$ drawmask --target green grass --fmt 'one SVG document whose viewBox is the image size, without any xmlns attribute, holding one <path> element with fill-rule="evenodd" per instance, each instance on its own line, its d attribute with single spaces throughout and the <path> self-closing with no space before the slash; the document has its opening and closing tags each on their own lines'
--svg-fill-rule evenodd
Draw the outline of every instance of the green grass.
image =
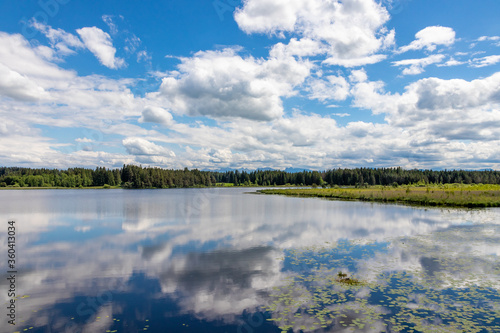
<svg viewBox="0 0 500 333">
<path fill-rule="evenodd" d="M 500 207 L 500 185 L 481 185 L 445 184 L 447 185 L 430 185 L 426 187 L 418 186 L 408 186 L 390 187 L 374 186 L 367 188 L 340 188 L 318 189 L 272 189 L 260 190 L 259 193 L 270 194 L 275 194 L 304 197 L 315 197 L 337 199 L 409 204 L 411 205 L 434 206 L 457 207 L 467 207 L 471 208 L 484 207 Z"/>
</svg>

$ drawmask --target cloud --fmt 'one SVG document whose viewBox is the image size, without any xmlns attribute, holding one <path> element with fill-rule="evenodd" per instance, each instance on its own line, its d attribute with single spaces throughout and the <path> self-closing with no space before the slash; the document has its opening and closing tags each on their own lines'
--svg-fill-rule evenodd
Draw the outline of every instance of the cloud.
<svg viewBox="0 0 500 333">
<path fill-rule="evenodd" d="M 371 159 L 371 165 L 387 152 L 383 147 L 390 143 L 394 148 L 396 141 L 403 146 L 407 139 L 402 137 L 387 125 L 373 124 L 365 126 L 370 130 L 363 136 L 359 137 L 359 126 L 350 128 L 340 127 L 333 118 L 315 114 L 305 115 L 298 112 L 289 117 L 277 119 L 267 123 L 257 123 L 250 121 L 242 120 L 226 123 L 222 128 L 210 126 L 187 126 L 183 124 L 177 124 L 169 129 L 175 133 L 170 133 L 168 137 L 160 141 L 168 143 L 186 145 L 197 148 L 176 155 L 179 160 L 187 160 L 196 168 L 214 168 L 214 162 L 219 167 L 237 167 L 243 165 L 248 168 L 259 168 L 270 166 L 283 169 L 292 166 L 315 168 L 320 169 L 324 166 L 349 165 L 363 162 Z M 363 154 L 363 159 L 359 159 L 359 154 Z M 397 165 L 397 161 L 391 164 Z"/>
<path fill-rule="evenodd" d="M 446 62 L 441 64 L 436 65 L 439 67 L 445 67 L 456 66 L 464 64 L 466 64 L 466 62 L 457 60 L 452 57 Z"/>
<path fill-rule="evenodd" d="M 296 38 L 292 38 L 288 44 L 278 43 L 273 46 L 270 52 L 270 55 L 275 57 L 292 56 L 296 56 L 303 57 L 312 56 L 323 53 L 325 51 L 324 46 L 322 43 L 311 39 L 305 38 L 298 40 Z"/>
<path fill-rule="evenodd" d="M 419 97 L 416 106 L 421 109 L 436 110 L 450 109 L 454 110 L 461 109 L 466 109 L 486 106 L 491 103 L 500 103 L 500 72 L 489 77 L 470 81 L 458 79 L 448 80 L 444 80 L 436 78 L 423 79 L 411 85 L 411 90 L 416 92 Z"/>
<path fill-rule="evenodd" d="M 359 69 L 361 70 L 352 70 L 351 72 L 351 76 L 350 74 L 349 79 L 352 83 L 363 82 L 367 81 L 368 77 L 366 71 L 363 69 Z"/>
<path fill-rule="evenodd" d="M 305 115 L 298 112 L 286 118 L 281 117 L 266 123 L 257 123 L 243 119 L 225 123 L 221 126 L 189 125 L 177 123 L 169 127 L 169 136 L 157 140 L 169 144 L 189 145 L 193 148 L 177 154 L 177 161 L 189 161 L 191 167 L 207 168 L 244 166 L 251 168 L 270 166 L 284 168 L 290 166 L 327 167 L 355 165 L 369 165 L 376 166 L 399 165 L 410 167 L 468 166 L 487 163 L 494 163 L 496 154 L 500 152 L 498 145 L 500 115 L 498 111 L 499 100 L 498 75 L 487 78 L 470 81 L 460 80 L 443 80 L 432 78 L 421 80 L 407 86 L 403 93 L 386 93 L 382 82 L 369 82 L 363 70 L 351 72 L 351 76 L 359 76 L 359 80 L 352 80 L 350 93 L 354 98 L 354 107 L 360 107 L 385 116 L 387 124 L 376 124 L 369 122 L 354 122 L 342 127 L 333 119 L 315 114 Z M 459 142 L 468 139 L 469 143 Z"/>
<path fill-rule="evenodd" d="M 500 55 L 490 55 L 492 56 L 488 56 L 480 58 L 476 58 L 472 59 L 469 63 L 471 67 L 479 68 L 489 66 L 496 64 L 500 62 Z"/>
<path fill-rule="evenodd" d="M 443 45 L 448 46 L 452 45 L 455 41 L 455 32 L 452 28 L 439 26 L 431 26 L 423 29 L 415 34 L 416 39 L 408 45 L 404 46 L 399 49 L 399 53 L 403 53 L 412 50 L 420 50 L 425 48 L 429 51 L 434 51 L 438 45 Z"/>
<path fill-rule="evenodd" d="M 48 159 L 52 159 L 51 164 L 54 165 L 57 159 L 56 158 L 57 154 L 53 147 L 53 142 L 49 139 L 44 137 L 29 128 L 27 133 L 16 133 L 16 127 L 8 123 L 4 130 L 1 130 L 2 136 L 2 140 L 0 140 L 0 157 L 4 165 L 21 165 L 26 164 L 31 166 L 36 165 L 41 167 L 47 164 Z"/>
<path fill-rule="evenodd" d="M 346 79 L 340 76 L 335 76 L 331 75 L 324 78 L 326 79 L 314 79 L 310 80 L 308 90 L 310 94 L 309 98 L 318 100 L 323 102 L 327 100 L 332 100 L 343 101 L 348 97 L 349 93 L 349 84 Z"/>
<path fill-rule="evenodd" d="M 81 49 L 85 47 L 81 40 L 76 36 L 61 29 L 54 29 L 50 26 L 35 21 L 32 24 L 33 27 L 43 33 L 49 40 L 52 48 L 55 48 L 59 54 L 64 56 L 73 54 L 77 53 L 73 49 Z"/>
<path fill-rule="evenodd" d="M 384 26 L 390 17 L 386 9 L 373 0 L 351 0 L 343 1 L 317 0 L 296 0 L 288 1 L 282 0 L 270 2 L 263 0 L 249 0 L 244 2 L 243 7 L 237 9 L 234 15 L 240 29 L 247 33 L 258 33 L 275 34 L 281 37 L 285 37 L 285 33 L 296 35 L 301 39 L 292 38 L 288 46 L 290 54 L 305 54 L 312 55 L 326 52 L 327 58 L 326 64 L 351 67 L 374 63 L 382 60 L 383 56 L 374 54 L 393 45 L 395 34 L 394 30 L 389 31 Z"/>
<path fill-rule="evenodd" d="M 484 41 L 500 41 L 500 36 L 482 36 L 476 40 L 479 42 Z"/>
<path fill-rule="evenodd" d="M 341 59 L 333 57 L 328 58 L 322 63 L 329 65 L 336 65 L 345 67 L 349 68 L 353 67 L 357 67 L 370 64 L 375 64 L 387 58 L 385 57 L 387 56 L 378 54 L 379 55 L 373 55 L 365 57 L 349 59 Z"/>
<path fill-rule="evenodd" d="M 179 75 L 164 78 L 157 96 L 162 99 L 166 107 L 176 113 L 194 116 L 206 116 L 214 118 L 243 118 L 255 120 L 266 121 L 277 118 L 283 113 L 283 109 L 281 97 L 293 95 L 293 88 L 302 83 L 309 74 L 312 64 L 305 61 L 298 61 L 292 57 L 282 58 L 257 59 L 250 56 L 245 58 L 238 55 L 234 49 L 225 49 L 221 51 L 213 51 L 197 52 L 193 58 L 182 58 L 179 66 Z"/>
<path fill-rule="evenodd" d="M 125 44 L 124 50 L 128 53 L 134 53 L 141 44 L 141 42 L 140 38 L 133 34 L 132 34 L 124 40 L 126 45 Z"/>
<path fill-rule="evenodd" d="M 0 95 L 6 96 L 17 100 L 31 102 L 36 101 L 48 95 L 43 88 L 27 77 L 20 74 L 12 70 L 1 63 L 0 64 Z"/>
<path fill-rule="evenodd" d="M 31 79 L 36 81 L 36 83 L 44 88 L 50 85 L 52 82 L 61 80 L 64 81 L 73 79 L 75 75 L 74 71 L 64 70 L 56 65 L 46 60 L 46 58 L 38 52 L 38 48 L 33 48 L 23 36 L 18 34 L 8 34 L 0 31 L 0 62 L 11 70 Z"/>
<path fill-rule="evenodd" d="M 413 143 L 423 141 L 424 137 L 432 139 L 435 144 L 431 145 L 450 155 L 456 154 L 457 160 L 466 161 L 479 154 L 488 151 L 487 155 L 490 159 L 496 150 L 495 146 L 500 136 L 500 72 L 489 77 L 468 81 L 459 79 L 447 80 L 435 78 L 422 79 L 407 86 L 403 94 L 391 94 L 383 92 L 383 84 L 375 82 L 365 82 L 357 84 L 351 91 L 355 99 L 354 105 L 360 107 L 372 110 L 375 114 L 386 114 L 386 121 L 393 127 L 405 128 Z M 468 144 L 455 141 L 470 140 L 475 142 Z M 443 154 L 443 160 L 448 157 Z"/>
<path fill-rule="evenodd" d="M 117 142 L 109 142 L 109 135 L 138 136 L 151 134 L 150 131 L 130 125 L 126 127 L 127 119 L 137 119 L 147 104 L 141 97 L 135 97 L 128 88 L 134 80 L 124 79 L 116 80 L 94 75 L 80 77 L 73 71 L 63 69 L 51 62 L 39 51 L 41 46 L 33 46 L 21 35 L 0 33 L 0 117 L 3 121 L 0 131 L 5 132 L 2 144 L 0 158 L 5 165 L 28 165 L 32 167 L 55 167 L 62 168 L 74 166 L 120 165 L 124 162 L 135 162 L 131 157 L 124 154 L 107 153 L 103 151 L 90 151 L 82 152 L 79 148 L 98 150 L 105 150 L 117 146 Z M 35 128 L 40 125 L 71 129 L 79 137 L 86 137 L 95 141 L 91 147 L 72 140 L 68 142 L 43 135 Z"/>
<path fill-rule="evenodd" d="M 90 143 L 95 142 L 95 140 L 87 138 L 79 138 L 75 139 L 76 142 L 83 143 Z"/>
<path fill-rule="evenodd" d="M 439 63 L 446 57 L 441 54 L 436 55 L 432 55 L 424 58 L 416 59 L 407 59 L 393 62 L 393 66 L 409 66 L 403 70 L 402 75 L 414 75 L 422 73 L 426 67 L 432 64 Z"/>
<path fill-rule="evenodd" d="M 155 166 L 211 168 L 227 167 L 274 168 L 298 167 L 322 169 L 336 167 L 400 165 L 410 167 L 495 167 L 500 153 L 499 93 L 497 76 L 470 81 L 430 78 L 426 81 L 420 80 L 408 85 L 398 93 L 386 92 L 383 81 L 369 81 L 366 70 L 323 71 L 319 68 L 321 59 L 307 60 L 319 48 L 328 49 L 328 43 L 317 39 L 293 37 L 289 43 L 277 43 L 265 58 L 248 57 L 240 47 L 200 52 L 181 59 L 176 71 L 162 73 L 163 80 L 161 88 L 142 97 L 134 95 L 130 88 L 138 80 L 128 79 L 112 79 L 98 75 L 80 76 L 75 72 L 57 66 L 49 48 L 41 45 L 32 46 L 23 36 L 0 33 L 0 117 L 11 121 L 0 124 L 0 131 L 3 136 L 0 158 L 7 165 L 25 165 L 47 167 L 96 166 L 119 166 L 125 163 L 141 163 Z M 300 109 L 299 103 L 289 106 L 290 111 L 283 105 L 285 98 L 297 96 L 322 101 L 327 106 L 343 100 L 342 109 L 328 109 L 336 113 L 325 116 Z M 380 116 L 345 125 L 336 123 L 352 97 L 354 106 Z M 46 137 L 36 128 L 41 125 L 71 128 L 78 138 L 88 138 L 92 143 Z M 410 70 L 413 66 L 422 69 L 440 54 L 421 59 L 408 59 L 397 62 L 402 69 Z M 153 127 L 141 124 L 147 122 L 166 125 Z M 379 124 L 371 122 L 384 118 L 387 123 Z M 167 147 L 176 146 L 175 156 Z M 194 119 L 179 117 L 184 115 L 198 117 Z M 91 147 L 93 151 L 83 151 L 82 147 Z M 359 118 L 354 109 L 353 120 Z M 124 153 L 106 152 L 120 150 Z"/>
<path fill-rule="evenodd" d="M 115 57 L 116 50 L 113 46 L 112 41 L 110 35 L 106 33 L 100 29 L 96 27 L 86 27 L 77 30 L 77 32 L 83 41 L 86 47 L 99 59 L 100 63 L 109 68 L 113 69 L 117 69 L 126 66 L 124 59 L 119 58 Z"/>
<path fill-rule="evenodd" d="M 111 34 L 114 35 L 118 33 L 118 29 L 116 24 L 114 22 L 113 15 L 104 15 L 101 17 L 104 23 L 106 23 L 106 25 L 108 25 Z"/>
<path fill-rule="evenodd" d="M 137 53 L 137 63 L 144 62 L 150 65 L 151 63 L 152 57 L 146 50 L 142 50 L 138 52 Z"/>
<path fill-rule="evenodd" d="M 141 118 L 140 117 L 139 122 L 144 123 L 146 122 L 155 123 L 161 124 L 167 126 L 171 125 L 173 122 L 173 118 L 171 114 L 169 112 L 162 108 L 158 107 L 147 107 L 143 110 Z"/>
<path fill-rule="evenodd" d="M 228 163 L 232 162 L 233 158 L 233 155 L 231 150 L 227 148 L 223 148 L 225 149 L 211 149 L 209 153 L 208 153 L 212 158 L 211 157 L 211 162 L 216 163 Z"/>
<path fill-rule="evenodd" d="M 137 155 L 173 157 L 176 155 L 173 152 L 166 148 L 158 145 L 145 139 L 134 137 L 130 138 L 127 138 L 122 141 L 123 146 L 124 146 L 129 154 L 133 155 Z"/>
<path fill-rule="evenodd" d="M 355 96 L 354 106 L 369 109 L 378 114 L 386 113 L 391 116 L 415 115 L 424 110 L 434 111 L 426 114 L 438 117 L 446 111 L 466 110 L 479 107 L 489 110 L 489 106 L 500 102 L 500 72 L 487 78 L 468 81 L 459 79 L 447 80 L 436 78 L 428 78 L 419 80 L 406 86 L 403 94 L 395 94 L 385 93 L 383 89 L 383 83 L 379 81 L 375 82 L 371 81 L 359 83 L 350 91 Z"/>
</svg>

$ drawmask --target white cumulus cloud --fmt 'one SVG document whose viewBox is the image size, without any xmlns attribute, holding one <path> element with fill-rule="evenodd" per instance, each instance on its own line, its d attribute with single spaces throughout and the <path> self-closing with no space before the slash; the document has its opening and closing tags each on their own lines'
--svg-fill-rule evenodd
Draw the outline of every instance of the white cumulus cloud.
<svg viewBox="0 0 500 333">
<path fill-rule="evenodd" d="M 408 45 L 404 46 L 399 49 L 399 52 L 402 53 L 412 50 L 420 50 L 425 48 L 429 51 L 434 51 L 438 45 L 442 45 L 447 46 L 454 44 L 455 40 L 455 32 L 452 28 L 439 26 L 431 26 L 423 29 L 415 34 L 416 39 Z"/>
<path fill-rule="evenodd" d="M 47 96 L 47 94 L 44 89 L 34 82 L 27 77 L 18 73 L 18 72 L 12 70 L 6 66 L 0 63 L 0 95 L 6 96 L 15 99 L 23 101 L 35 101 Z"/>
<path fill-rule="evenodd" d="M 122 141 L 123 146 L 124 146 L 129 154 L 134 155 L 159 156 L 168 157 L 174 157 L 175 153 L 168 149 L 164 147 L 158 145 L 145 139 L 136 137 L 130 137 L 132 138 L 127 138 Z"/>
<path fill-rule="evenodd" d="M 380 55 L 376 55 L 377 52 L 393 45 L 395 34 L 394 30 L 389 31 L 384 25 L 390 17 L 386 9 L 375 1 L 371 0 L 279 0 L 271 2 L 264 0 L 247 0 L 242 7 L 236 10 L 235 19 L 241 29 L 247 33 L 259 33 L 276 34 L 282 37 L 287 33 L 300 37 L 300 39 L 292 38 L 288 46 L 290 54 L 311 55 L 319 53 L 326 53 L 327 57 L 326 64 L 352 67 L 375 63 L 385 59 Z"/>
<path fill-rule="evenodd" d="M 378 54 L 369 56 L 357 58 L 345 58 L 347 59 L 332 57 L 328 58 L 323 62 L 324 64 L 341 66 L 349 68 L 353 67 L 357 67 L 365 65 L 374 64 L 386 59 L 386 55 Z"/>
<path fill-rule="evenodd" d="M 46 57 L 38 51 L 38 48 L 33 48 L 27 40 L 22 35 L 16 34 L 8 34 L 0 31 L 0 62 L 13 71 L 19 73 L 32 79 L 36 79 L 38 84 L 44 87 L 46 84 L 55 80 L 69 80 L 74 78 L 74 72 L 61 69 L 56 65 L 46 60 Z"/>
<path fill-rule="evenodd" d="M 138 122 L 140 122 L 144 123 L 145 122 L 156 123 L 168 126 L 172 124 L 173 122 L 173 118 L 171 114 L 166 110 L 162 108 L 153 106 L 148 106 L 143 110 L 142 115 Z"/>
<path fill-rule="evenodd" d="M 322 53 L 326 51 L 325 46 L 321 43 L 317 41 L 311 39 L 305 38 L 298 40 L 295 38 L 291 38 L 288 44 L 278 43 L 273 46 L 270 52 L 271 56 L 280 57 L 294 55 L 301 57 L 313 56 Z"/>
<path fill-rule="evenodd" d="M 85 28 L 78 29 L 77 32 L 83 41 L 86 47 L 99 59 L 100 63 L 109 68 L 113 69 L 117 69 L 125 66 L 125 62 L 124 59 L 116 57 L 116 49 L 113 45 L 110 35 L 100 29 L 96 27 L 83 27 Z"/>
<path fill-rule="evenodd" d="M 386 121 L 393 126 L 413 129 L 412 133 L 415 139 L 420 135 L 437 140 L 471 140 L 488 142 L 500 138 L 500 72 L 489 77 L 468 81 L 460 79 L 445 80 L 437 78 L 428 78 L 417 81 L 407 86 L 403 94 L 396 94 L 384 93 L 381 82 L 361 82 L 352 89 L 352 93 L 355 97 L 355 106 L 371 110 L 375 113 L 386 115 Z"/>
<path fill-rule="evenodd" d="M 310 80 L 308 89 L 310 93 L 310 99 L 316 99 L 320 101 L 332 100 L 343 101 L 348 97 L 350 88 L 349 84 L 345 78 L 341 76 L 330 75 L 320 79 L 314 79 Z"/>
<path fill-rule="evenodd" d="M 225 49 L 221 51 L 206 51 L 196 53 L 194 57 L 181 59 L 178 76 L 170 76 L 163 79 L 159 92 L 156 96 L 163 100 L 166 107 L 176 113 L 194 116 L 206 116 L 216 118 L 242 118 L 267 121 L 279 117 L 284 112 L 281 97 L 293 95 L 295 86 L 301 84 L 310 73 L 311 63 L 304 61 L 299 61 L 291 57 L 281 58 L 257 59 L 250 56 L 245 58 L 237 54 L 235 49 Z"/>
</svg>

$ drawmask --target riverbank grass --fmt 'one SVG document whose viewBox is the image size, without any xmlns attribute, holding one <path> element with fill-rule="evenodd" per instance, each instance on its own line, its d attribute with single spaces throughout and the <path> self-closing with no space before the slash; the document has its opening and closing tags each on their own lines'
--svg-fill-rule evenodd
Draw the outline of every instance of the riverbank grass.
<svg viewBox="0 0 500 333">
<path fill-rule="evenodd" d="M 274 194 L 303 197 L 315 197 L 348 200 L 371 201 L 375 202 L 398 203 L 427 206 L 464 207 L 474 208 L 479 207 L 500 207 L 500 185 L 491 185 L 475 184 L 471 185 L 459 184 L 443 184 L 438 185 L 418 186 L 375 186 L 364 188 L 345 188 L 279 189 L 269 189 L 257 191 L 266 194 Z"/>
</svg>

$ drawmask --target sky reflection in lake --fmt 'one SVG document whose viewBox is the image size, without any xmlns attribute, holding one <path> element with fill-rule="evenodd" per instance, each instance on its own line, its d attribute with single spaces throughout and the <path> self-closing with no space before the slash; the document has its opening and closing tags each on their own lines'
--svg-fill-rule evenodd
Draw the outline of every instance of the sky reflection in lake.
<svg viewBox="0 0 500 333">
<path fill-rule="evenodd" d="M 2 221 L 15 219 L 18 230 L 19 294 L 29 296 L 18 300 L 16 329 L 9 328 L 4 317 L 1 326 L 9 333 L 32 327 L 32 332 L 167 332 L 279 332 L 284 329 L 339 332 L 458 331 L 484 327 L 483 332 L 499 330 L 500 218 L 499 209 L 477 210 L 454 210 L 426 209 L 403 206 L 244 194 L 254 189 L 228 189 L 0 191 Z M 339 282 L 337 276 L 340 271 L 361 282 L 358 286 Z M 6 235 L 2 232 L 2 243 L 6 244 Z M 8 271 L 3 261 L 2 272 Z M 2 278 L 2 291 L 7 286 Z"/>
</svg>

